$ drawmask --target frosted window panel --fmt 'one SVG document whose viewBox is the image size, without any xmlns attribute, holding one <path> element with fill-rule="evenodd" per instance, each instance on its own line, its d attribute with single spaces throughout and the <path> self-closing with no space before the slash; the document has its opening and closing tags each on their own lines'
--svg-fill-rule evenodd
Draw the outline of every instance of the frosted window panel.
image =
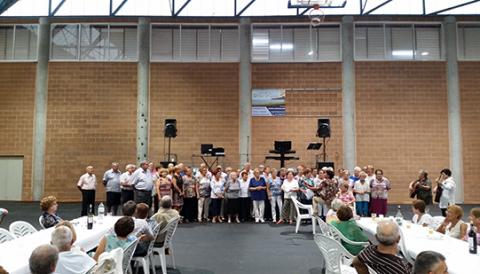
<svg viewBox="0 0 480 274">
<path fill-rule="evenodd" d="M 255 61 L 265 61 L 269 59 L 269 32 L 267 28 L 255 28 L 253 29 L 252 46 L 252 60 Z"/>
<path fill-rule="evenodd" d="M 137 31 L 137 26 L 110 26 L 110 37 L 109 50 L 110 60 L 138 60 Z"/>
<path fill-rule="evenodd" d="M 209 31 L 208 27 L 203 27 L 205 28 L 201 28 L 197 29 L 197 60 L 206 61 L 210 60 L 210 42 Z"/>
<path fill-rule="evenodd" d="M 469 60 L 480 60 L 480 27 L 475 26 L 467 26 L 465 27 L 461 27 L 459 33 L 459 38 L 461 42 L 459 46 L 460 47 L 459 51 L 461 54 L 461 58 Z"/>
<path fill-rule="evenodd" d="M 80 46 L 80 60 L 108 60 L 108 41 L 108 25 L 81 25 Z"/>
<path fill-rule="evenodd" d="M 416 42 L 416 46 L 415 59 L 424 60 L 437 60 L 441 59 L 441 50 L 440 27 L 419 27 L 415 26 Z"/>
<path fill-rule="evenodd" d="M 239 61 L 239 33 L 238 28 L 234 27 L 236 28 L 226 28 L 222 29 L 222 60 L 227 61 Z"/>
<path fill-rule="evenodd" d="M 294 32 L 293 28 L 289 27 L 283 27 L 282 32 L 282 39 L 281 56 L 282 60 L 293 60 L 294 56 L 294 38 L 293 36 Z"/>
<path fill-rule="evenodd" d="M 366 29 L 367 41 L 367 46 L 366 50 L 367 58 L 370 59 L 385 59 L 385 39 L 384 30 L 383 26 L 371 26 L 373 27 L 369 27 Z"/>
<path fill-rule="evenodd" d="M 180 60 L 181 58 L 181 38 L 180 36 L 181 32 L 180 28 L 175 28 L 173 31 L 173 59 L 176 60 Z"/>
<path fill-rule="evenodd" d="M 55 25 L 52 31 L 52 35 L 51 42 L 52 43 L 51 50 L 51 55 L 52 59 L 57 60 L 78 60 L 78 38 L 79 34 L 78 25 L 74 24 L 75 25 Z"/>
<path fill-rule="evenodd" d="M 367 59 L 367 27 L 363 27 L 357 26 L 355 28 L 355 58 L 358 59 Z"/>
<path fill-rule="evenodd" d="M 214 61 L 218 61 L 221 60 L 222 37 L 222 29 L 218 28 L 213 28 L 212 26 L 210 33 L 210 60 Z"/>
<path fill-rule="evenodd" d="M 269 30 L 269 60 L 280 61 L 282 61 L 282 30 L 279 28 L 272 28 L 270 29 Z"/>
<path fill-rule="evenodd" d="M 196 30 L 193 28 L 186 28 L 182 27 L 181 32 L 181 59 L 187 61 L 196 60 L 197 56 L 196 50 L 197 46 L 196 39 Z"/>
<path fill-rule="evenodd" d="M 317 59 L 317 30 L 313 28 L 307 27 L 300 27 L 294 29 L 294 41 L 293 45 L 294 55 L 294 60 L 299 61 L 309 61 Z"/>
<path fill-rule="evenodd" d="M 323 27 L 318 29 L 318 59 L 325 61 L 336 61 L 341 59 L 340 52 L 340 36 L 339 27 Z"/>
<path fill-rule="evenodd" d="M 9 60 L 13 59 L 13 26 L 0 26 L 0 60 Z"/>
<path fill-rule="evenodd" d="M 165 27 L 153 27 L 152 29 L 151 44 L 152 60 L 168 60 L 168 61 L 173 59 L 173 27 Z"/>
<path fill-rule="evenodd" d="M 412 26 L 391 26 L 386 29 L 389 36 L 387 40 L 387 47 L 390 59 L 399 59 L 412 60 L 414 56 L 413 55 L 413 45 Z"/>
<path fill-rule="evenodd" d="M 35 60 L 37 56 L 37 27 L 34 25 L 17 25 L 15 31 L 15 53 L 14 60 Z"/>
</svg>

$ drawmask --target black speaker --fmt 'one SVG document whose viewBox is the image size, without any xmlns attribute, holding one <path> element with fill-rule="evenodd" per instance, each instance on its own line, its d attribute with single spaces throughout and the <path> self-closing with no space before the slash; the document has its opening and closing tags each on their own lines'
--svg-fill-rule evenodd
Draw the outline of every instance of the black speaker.
<svg viewBox="0 0 480 274">
<path fill-rule="evenodd" d="M 165 123 L 164 134 L 165 137 L 170 137 L 174 138 L 177 136 L 176 119 L 165 119 Z"/>
<path fill-rule="evenodd" d="M 210 154 L 212 153 L 213 145 L 214 144 L 201 144 L 201 154 Z"/>
<path fill-rule="evenodd" d="M 316 165 L 317 170 L 319 170 L 323 168 L 324 167 L 331 167 L 334 171 L 334 163 L 332 162 L 317 162 Z"/>
<path fill-rule="evenodd" d="M 284 153 L 291 150 L 292 144 L 292 142 L 290 141 L 275 141 L 274 143 L 274 147 L 276 151 Z"/>
<path fill-rule="evenodd" d="M 318 125 L 317 132 L 317 136 L 321 138 L 329 138 L 330 136 L 330 120 L 328 119 L 318 119 Z"/>
</svg>

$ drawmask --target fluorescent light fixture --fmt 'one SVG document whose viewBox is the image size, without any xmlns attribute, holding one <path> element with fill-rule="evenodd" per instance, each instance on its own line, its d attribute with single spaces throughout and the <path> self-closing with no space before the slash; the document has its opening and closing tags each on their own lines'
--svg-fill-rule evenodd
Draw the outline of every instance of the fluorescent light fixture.
<svg viewBox="0 0 480 274">
<path fill-rule="evenodd" d="M 421 52 L 422 57 L 423 56 L 425 56 L 429 55 L 429 52 Z"/>
<path fill-rule="evenodd" d="M 253 38 L 252 42 L 253 46 L 263 46 L 268 45 L 269 41 L 268 37 L 267 39 L 257 38 Z"/>
<path fill-rule="evenodd" d="M 271 50 L 293 50 L 293 44 L 271 44 L 270 47 Z"/>
<path fill-rule="evenodd" d="M 411 50 L 395 50 L 393 51 L 392 52 L 392 56 L 402 56 L 404 57 L 409 56 L 413 56 L 413 51 Z"/>
<path fill-rule="evenodd" d="M 312 51 L 311 49 L 308 53 L 309 56 L 312 56 L 314 53 L 313 49 Z"/>
</svg>

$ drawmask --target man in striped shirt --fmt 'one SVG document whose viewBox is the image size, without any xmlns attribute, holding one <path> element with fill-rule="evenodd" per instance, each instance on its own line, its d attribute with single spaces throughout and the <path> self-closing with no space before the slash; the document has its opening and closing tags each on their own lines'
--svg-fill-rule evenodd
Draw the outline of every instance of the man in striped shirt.
<svg viewBox="0 0 480 274">
<path fill-rule="evenodd" d="M 379 274 L 402 274 L 411 273 L 411 265 L 404 258 L 397 255 L 399 250 L 398 248 L 398 244 L 400 240 L 399 227 L 395 222 L 389 220 L 385 220 L 378 223 L 376 237 L 379 243 L 378 245 L 372 245 L 366 248 L 357 256 L 353 259 L 353 265 L 358 273 L 359 274 L 367 274 L 369 273 L 367 265 L 377 272 Z"/>
</svg>

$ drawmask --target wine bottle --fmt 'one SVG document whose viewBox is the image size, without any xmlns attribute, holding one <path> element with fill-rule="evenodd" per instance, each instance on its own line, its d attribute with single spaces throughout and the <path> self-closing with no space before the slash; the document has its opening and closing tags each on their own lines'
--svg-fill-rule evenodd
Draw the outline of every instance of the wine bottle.
<svg viewBox="0 0 480 274">
<path fill-rule="evenodd" d="M 468 233 L 468 238 L 469 252 L 472 254 L 477 254 L 477 236 L 475 231 L 473 221 L 470 226 L 470 230 Z"/>
<path fill-rule="evenodd" d="M 87 218 L 87 229 L 90 230 L 93 228 L 93 208 L 91 204 L 90 203 L 89 210 Z"/>
</svg>

